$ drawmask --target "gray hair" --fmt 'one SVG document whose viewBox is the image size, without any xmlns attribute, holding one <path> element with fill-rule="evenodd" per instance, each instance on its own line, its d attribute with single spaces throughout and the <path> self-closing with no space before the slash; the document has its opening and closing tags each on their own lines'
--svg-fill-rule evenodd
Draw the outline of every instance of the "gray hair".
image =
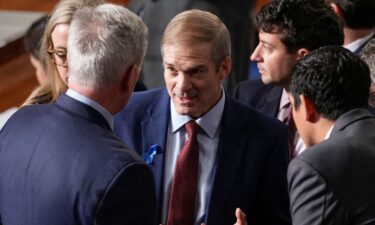
<svg viewBox="0 0 375 225">
<path fill-rule="evenodd" d="M 119 82 L 130 66 L 134 64 L 141 65 L 144 57 L 147 46 L 147 28 L 141 20 L 133 13 L 121 6 L 112 4 L 103 4 L 94 8 L 88 7 L 78 11 L 75 14 L 69 31 L 68 48 L 69 82 L 74 82 L 81 85 L 93 88 L 100 88 L 114 85 Z"/>
<path fill-rule="evenodd" d="M 359 56 L 366 62 L 369 67 L 370 71 L 371 82 L 375 83 L 375 39 L 373 38 L 369 40 L 365 46 L 362 51 L 361 51 Z"/>
</svg>

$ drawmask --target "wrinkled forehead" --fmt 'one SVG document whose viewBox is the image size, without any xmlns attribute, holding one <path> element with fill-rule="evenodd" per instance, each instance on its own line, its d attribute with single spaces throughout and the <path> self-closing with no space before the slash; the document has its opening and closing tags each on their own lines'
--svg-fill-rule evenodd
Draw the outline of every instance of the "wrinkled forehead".
<svg viewBox="0 0 375 225">
<path fill-rule="evenodd" d="M 176 60 L 185 61 L 183 60 L 190 61 L 197 61 L 201 62 L 203 61 L 207 62 L 211 60 L 213 61 L 211 44 L 210 43 L 202 42 L 193 43 L 189 42 L 170 42 L 172 43 L 167 43 L 163 45 L 162 52 L 163 50 L 163 61 L 166 62 L 172 62 Z"/>
<path fill-rule="evenodd" d="M 181 34 L 167 39 L 162 43 L 161 48 L 162 53 L 163 55 L 166 49 L 170 49 L 171 47 L 180 49 L 184 49 L 186 51 L 190 50 L 199 51 L 199 47 L 204 48 L 204 50 L 210 54 L 212 57 L 212 41 L 204 39 L 196 35 L 191 35 L 193 34 L 186 33 L 185 35 Z"/>
</svg>

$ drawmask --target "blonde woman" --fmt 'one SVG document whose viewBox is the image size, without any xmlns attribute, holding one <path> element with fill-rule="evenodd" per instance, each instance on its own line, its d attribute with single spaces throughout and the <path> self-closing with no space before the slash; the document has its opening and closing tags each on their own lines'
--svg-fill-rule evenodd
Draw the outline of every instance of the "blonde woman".
<svg viewBox="0 0 375 225">
<path fill-rule="evenodd" d="M 75 12 L 80 9 L 87 6 L 94 6 L 105 2 L 101 0 L 61 0 L 56 6 L 50 17 L 42 40 L 41 51 L 42 60 L 46 61 L 47 67 L 47 71 L 48 81 L 44 84 L 38 87 L 28 98 L 23 105 L 37 104 L 41 104 L 53 102 L 57 99 L 60 94 L 64 93 L 67 89 L 67 68 L 68 70 L 66 54 L 67 56 L 67 39 L 71 21 Z"/>
</svg>

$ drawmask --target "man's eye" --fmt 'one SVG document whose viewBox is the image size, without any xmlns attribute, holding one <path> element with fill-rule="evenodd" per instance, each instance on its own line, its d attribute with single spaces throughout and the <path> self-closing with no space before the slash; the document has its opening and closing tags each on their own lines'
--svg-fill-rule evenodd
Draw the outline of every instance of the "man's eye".
<svg viewBox="0 0 375 225">
<path fill-rule="evenodd" d="M 263 45 L 263 48 L 268 51 L 271 51 L 272 50 L 271 47 L 267 45 Z"/>
<path fill-rule="evenodd" d="M 194 75 L 199 74 L 203 72 L 201 69 L 194 69 L 190 71 L 189 70 L 189 74 Z"/>
<path fill-rule="evenodd" d="M 172 67 L 167 67 L 167 70 L 171 72 L 175 72 L 176 70 Z"/>
</svg>

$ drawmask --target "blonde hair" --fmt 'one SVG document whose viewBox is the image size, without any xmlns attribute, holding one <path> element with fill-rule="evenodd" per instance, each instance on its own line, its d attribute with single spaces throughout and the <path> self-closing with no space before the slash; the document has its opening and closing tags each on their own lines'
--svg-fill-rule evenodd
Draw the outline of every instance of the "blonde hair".
<svg viewBox="0 0 375 225">
<path fill-rule="evenodd" d="M 67 89 L 67 85 L 63 82 L 59 74 L 55 65 L 51 62 L 50 57 L 48 53 L 48 49 L 52 44 L 51 35 L 56 25 L 61 24 L 70 24 L 72 20 L 74 13 L 78 10 L 88 6 L 96 6 L 105 2 L 101 0 L 61 0 L 55 7 L 50 17 L 45 30 L 44 33 L 41 45 L 41 57 L 44 62 L 47 66 L 47 75 L 48 79 L 46 83 L 42 85 L 32 92 L 32 93 L 28 98 L 23 105 L 36 104 L 42 104 L 46 103 L 53 102 L 63 93 L 65 93 Z"/>
<path fill-rule="evenodd" d="M 172 44 L 176 41 L 180 41 L 190 43 L 203 42 L 207 42 L 211 43 L 212 55 L 213 59 L 218 66 L 223 59 L 231 55 L 231 47 L 229 31 L 223 22 L 214 14 L 200 10 L 187 10 L 175 16 L 167 26 L 161 40 L 161 50 L 163 55 L 163 46 L 167 44 Z"/>
</svg>

